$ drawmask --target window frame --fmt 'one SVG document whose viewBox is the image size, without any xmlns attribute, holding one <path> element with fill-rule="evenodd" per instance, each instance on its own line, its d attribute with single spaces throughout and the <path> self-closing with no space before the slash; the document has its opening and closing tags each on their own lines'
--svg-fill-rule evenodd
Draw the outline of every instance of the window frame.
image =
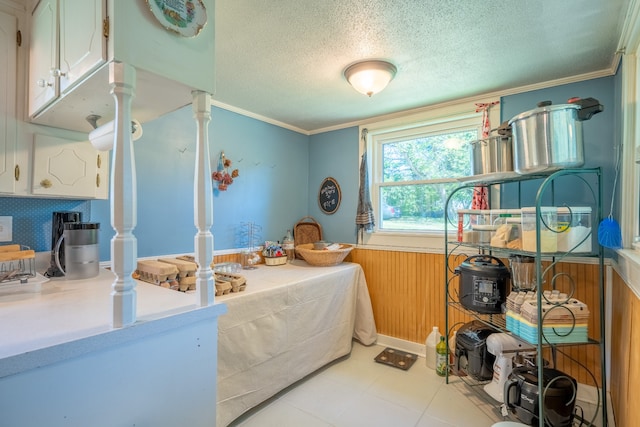
<svg viewBox="0 0 640 427">
<path fill-rule="evenodd" d="M 616 188 L 612 189 L 620 202 L 620 218 L 624 248 L 634 251 L 636 256 L 640 256 L 640 117 L 640 110 L 637 105 L 640 98 L 640 82 L 638 78 L 638 72 L 640 72 L 640 23 L 637 18 L 634 25 L 630 30 L 625 51 L 622 56 L 621 77 L 621 101 L 622 131 L 621 135 L 622 155 L 620 166 L 620 186 L 618 192 Z M 604 215 L 608 214 L 608 207 L 604 206 L 603 211 Z"/>
<path fill-rule="evenodd" d="M 394 133 L 416 134 L 420 129 L 429 128 L 428 133 L 440 133 L 459 129 L 462 122 L 475 122 L 480 129 L 482 124 L 482 112 L 477 110 L 476 103 L 491 103 L 496 99 L 479 99 L 453 103 L 436 105 L 425 109 L 417 113 L 359 126 L 361 135 L 363 129 L 367 128 L 366 147 L 368 155 L 369 182 L 372 206 L 374 210 L 375 226 L 373 232 L 364 234 L 360 244 L 368 247 L 393 248 L 403 250 L 418 250 L 433 252 L 444 252 L 444 231 L 416 231 L 380 229 L 380 213 L 379 186 L 375 181 L 382 183 L 382 169 L 381 149 L 382 143 L 377 141 L 387 135 Z M 493 106 L 489 110 L 489 120 L 493 127 L 497 127 L 500 123 L 500 106 Z M 499 189 L 492 188 L 491 200 L 498 201 Z M 361 144 L 359 153 L 361 157 L 365 147 Z M 450 228 L 450 236 L 455 234 L 454 226 Z M 430 180 L 426 183 L 435 183 L 442 180 Z"/>
</svg>

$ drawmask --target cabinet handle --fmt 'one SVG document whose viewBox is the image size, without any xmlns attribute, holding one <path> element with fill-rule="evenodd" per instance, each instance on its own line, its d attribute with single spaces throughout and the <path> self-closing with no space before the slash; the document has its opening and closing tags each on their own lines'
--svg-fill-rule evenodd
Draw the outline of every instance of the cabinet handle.
<svg viewBox="0 0 640 427">
<path fill-rule="evenodd" d="M 14 175 L 15 181 L 19 181 L 20 175 L 20 170 L 19 165 L 16 165 L 14 169 Z"/>
<path fill-rule="evenodd" d="M 100 168 L 101 168 L 101 155 L 97 155 L 97 167 Z"/>
<path fill-rule="evenodd" d="M 99 188 L 100 188 L 100 184 L 101 180 L 100 178 L 100 174 L 96 174 L 96 187 Z"/>
<path fill-rule="evenodd" d="M 67 73 L 63 73 L 60 69 L 56 68 L 51 68 L 50 71 L 50 75 L 53 77 L 65 77 Z"/>
<path fill-rule="evenodd" d="M 43 179 L 40 183 L 40 185 L 44 188 L 49 188 L 53 186 L 53 183 L 48 179 Z"/>
<path fill-rule="evenodd" d="M 48 87 L 52 87 L 53 85 L 53 84 L 43 79 L 38 79 L 37 82 L 37 86 L 42 87 L 40 88 Z"/>
<path fill-rule="evenodd" d="M 109 29 L 109 24 L 110 20 L 108 15 L 103 21 L 103 28 L 102 26 L 103 33 L 103 37 L 108 39 L 110 30 Z"/>
</svg>

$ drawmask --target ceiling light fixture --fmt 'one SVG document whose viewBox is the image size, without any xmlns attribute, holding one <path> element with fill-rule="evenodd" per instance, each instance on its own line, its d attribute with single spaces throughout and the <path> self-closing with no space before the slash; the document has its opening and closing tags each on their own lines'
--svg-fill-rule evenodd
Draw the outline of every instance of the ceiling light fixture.
<svg viewBox="0 0 640 427">
<path fill-rule="evenodd" d="M 344 75 L 347 80 L 357 91 L 370 97 L 375 94 L 383 90 L 395 76 L 397 69 L 394 65 L 389 62 L 380 60 L 368 60 L 352 64 L 344 70 Z"/>
</svg>

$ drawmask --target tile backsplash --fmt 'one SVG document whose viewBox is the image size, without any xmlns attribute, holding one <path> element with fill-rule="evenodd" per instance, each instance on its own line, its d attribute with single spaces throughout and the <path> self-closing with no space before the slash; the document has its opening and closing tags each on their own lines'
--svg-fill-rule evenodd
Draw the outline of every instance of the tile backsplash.
<svg viewBox="0 0 640 427">
<path fill-rule="evenodd" d="M 72 200 L 24 198 L 0 197 L 0 216 L 13 216 L 13 225 L 12 242 L 2 242 L 3 245 L 11 243 L 24 245 L 38 252 L 51 251 L 51 235 L 52 215 L 53 211 L 77 211 L 82 213 L 82 220 L 86 222 L 91 219 L 91 205 L 89 201 L 83 200 Z"/>
</svg>

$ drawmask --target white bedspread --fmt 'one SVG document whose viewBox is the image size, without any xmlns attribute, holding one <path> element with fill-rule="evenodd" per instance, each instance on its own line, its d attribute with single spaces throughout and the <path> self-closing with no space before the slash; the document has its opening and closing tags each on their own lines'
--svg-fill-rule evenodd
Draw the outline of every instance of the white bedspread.
<svg viewBox="0 0 640 427">
<path fill-rule="evenodd" d="M 280 266 L 260 266 L 254 270 L 240 271 L 247 279 L 247 289 L 243 292 L 216 297 L 216 301 L 225 303 L 228 308 L 227 314 L 219 317 L 217 426 L 226 426 L 241 414 L 328 363 L 351 352 L 352 337 L 367 345 L 373 344 L 377 336 L 370 299 L 363 271 L 359 264 L 345 263 L 332 267 L 314 267 L 297 260 L 292 263 Z"/>
</svg>

